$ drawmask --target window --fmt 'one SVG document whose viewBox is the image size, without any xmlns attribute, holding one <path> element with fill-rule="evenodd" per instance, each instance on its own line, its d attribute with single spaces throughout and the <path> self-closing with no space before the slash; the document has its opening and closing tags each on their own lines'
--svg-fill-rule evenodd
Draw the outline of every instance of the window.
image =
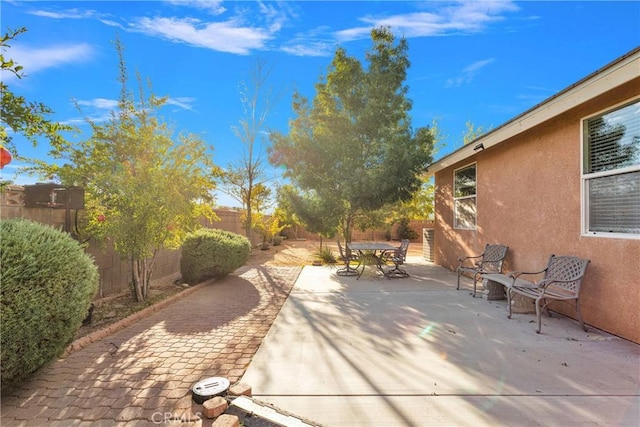
<svg viewBox="0 0 640 427">
<path fill-rule="evenodd" d="M 583 229 L 587 235 L 640 238 L 640 99 L 631 103 L 583 121 Z"/>
<path fill-rule="evenodd" d="M 461 229 L 470 229 L 472 230 L 476 228 L 476 163 L 454 171 L 454 228 Z"/>
</svg>

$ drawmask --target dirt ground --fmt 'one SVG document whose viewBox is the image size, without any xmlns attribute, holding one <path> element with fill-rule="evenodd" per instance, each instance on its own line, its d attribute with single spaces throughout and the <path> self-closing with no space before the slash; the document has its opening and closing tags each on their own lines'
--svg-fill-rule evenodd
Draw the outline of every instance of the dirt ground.
<svg viewBox="0 0 640 427">
<path fill-rule="evenodd" d="M 94 308 L 90 324 L 83 325 L 76 335 L 76 339 L 85 336 L 119 321 L 134 313 L 159 302 L 186 289 L 179 281 L 169 280 L 163 280 L 152 285 L 149 291 L 150 297 L 143 303 L 136 302 L 130 292 L 94 301 Z M 319 250 L 321 243 L 317 240 L 285 240 L 281 245 L 273 246 L 266 250 L 254 248 L 246 265 L 251 266 L 263 265 L 268 266 L 299 266 L 310 265 L 318 259 L 314 256 Z M 421 243 L 415 243 L 409 246 L 409 255 L 419 255 L 422 248 Z M 338 251 L 336 241 L 322 242 L 337 255 Z"/>
<path fill-rule="evenodd" d="M 284 240 L 281 245 L 273 246 L 266 250 L 262 250 L 258 248 L 253 249 L 247 264 L 249 266 L 263 265 L 272 266 L 294 266 L 309 265 L 315 260 L 314 253 L 319 250 L 319 241 L 303 240 Z"/>
</svg>

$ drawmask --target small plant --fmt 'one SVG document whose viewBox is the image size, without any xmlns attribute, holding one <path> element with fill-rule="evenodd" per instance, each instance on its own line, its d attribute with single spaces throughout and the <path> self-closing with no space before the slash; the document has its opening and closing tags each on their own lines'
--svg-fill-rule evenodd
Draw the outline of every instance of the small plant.
<svg viewBox="0 0 640 427">
<path fill-rule="evenodd" d="M 325 246 L 319 249 L 314 253 L 314 257 L 318 260 L 326 264 L 336 264 L 337 260 L 335 253 L 329 247 Z"/>
<path fill-rule="evenodd" d="M 222 277 L 245 265 L 249 258 L 251 247 L 249 240 L 245 237 L 235 233 L 217 229 L 200 229 L 188 235 L 183 245 L 180 266 L 183 282 L 188 283 L 197 283 L 212 277 Z"/>
</svg>

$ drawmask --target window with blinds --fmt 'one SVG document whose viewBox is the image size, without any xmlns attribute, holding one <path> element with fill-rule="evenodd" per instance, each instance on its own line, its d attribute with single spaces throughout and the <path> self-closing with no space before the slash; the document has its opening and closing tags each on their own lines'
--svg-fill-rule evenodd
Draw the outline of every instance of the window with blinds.
<svg viewBox="0 0 640 427">
<path fill-rule="evenodd" d="M 637 100 L 622 107 L 588 119 L 584 121 L 584 138 L 583 181 L 585 192 L 583 196 L 584 227 L 586 234 L 601 234 L 606 233 L 612 236 L 631 237 L 640 236 L 640 101 Z"/>
</svg>

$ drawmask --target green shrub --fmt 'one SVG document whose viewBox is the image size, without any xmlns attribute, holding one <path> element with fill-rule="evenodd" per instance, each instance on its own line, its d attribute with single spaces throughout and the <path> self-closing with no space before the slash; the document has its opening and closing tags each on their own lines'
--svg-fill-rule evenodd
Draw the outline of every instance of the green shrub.
<svg viewBox="0 0 640 427">
<path fill-rule="evenodd" d="M 400 220 L 397 230 L 397 235 L 400 240 L 405 239 L 413 240 L 418 238 L 418 233 L 409 227 L 409 220 L 405 218 Z"/>
<path fill-rule="evenodd" d="M 337 260 L 335 253 L 329 247 L 325 246 L 318 249 L 319 250 L 314 253 L 315 258 L 326 264 L 334 264 L 338 261 Z"/>
<path fill-rule="evenodd" d="M 68 235 L 49 226 L 25 220 L 9 220 L 0 222 L 1 279 L 0 320 L 2 326 L 1 343 L 1 379 L 3 388 L 21 381 L 54 358 L 58 357 L 72 340 L 86 316 L 92 299 L 98 287 L 99 279 L 97 268 L 79 244 Z"/>
<path fill-rule="evenodd" d="M 197 283 L 212 277 L 222 277 L 245 265 L 249 258 L 251 247 L 249 240 L 245 237 L 235 233 L 217 229 L 200 229 L 188 235 L 183 243 L 180 267 L 183 281 L 187 283 Z"/>
</svg>

